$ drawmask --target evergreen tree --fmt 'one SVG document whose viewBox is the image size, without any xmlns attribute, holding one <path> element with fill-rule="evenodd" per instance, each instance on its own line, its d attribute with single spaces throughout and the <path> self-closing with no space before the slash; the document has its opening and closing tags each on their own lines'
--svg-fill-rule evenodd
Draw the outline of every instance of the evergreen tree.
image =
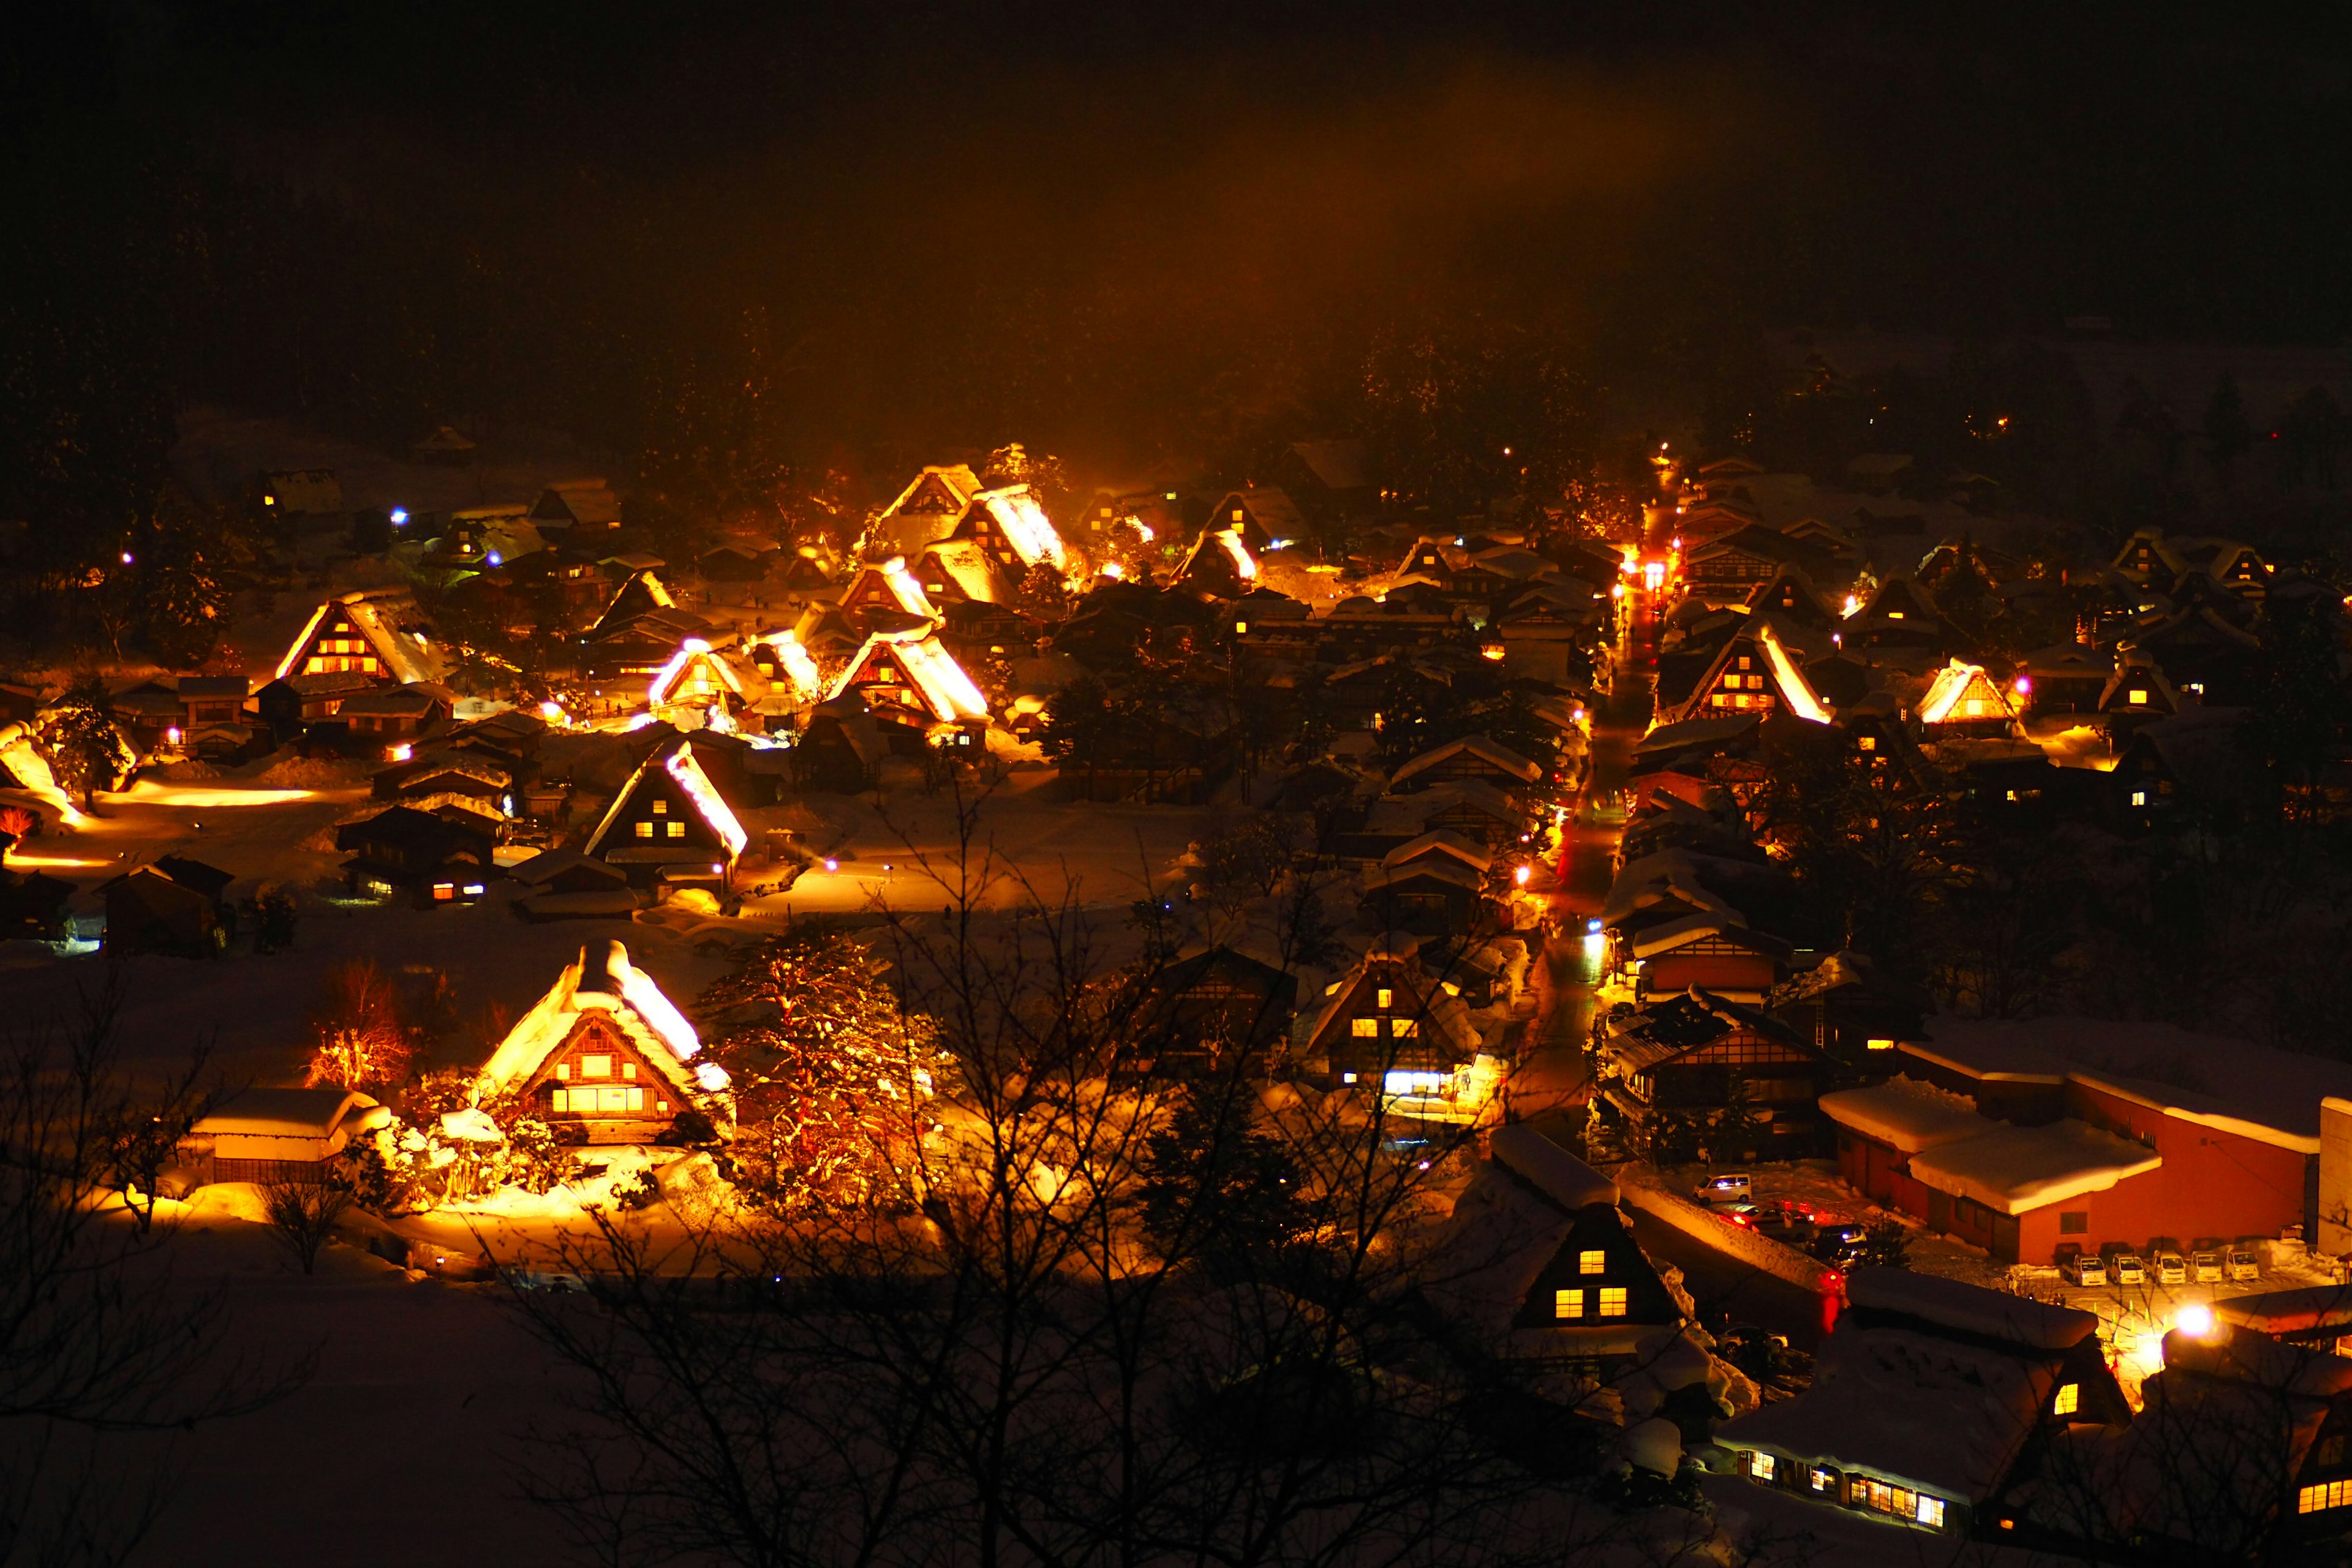
<svg viewBox="0 0 2352 1568">
<path fill-rule="evenodd" d="M 99 678 L 92 674 L 69 688 L 44 721 L 38 742 L 61 787 L 81 795 L 85 808 L 94 807 L 97 791 L 113 787 L 136 761 L 114 721 L 110 694 Z"/>
<path fill-rule="evenodd" d="M 1255 1098 L 1244 1081 L 1221 1079 L 1188 1086 L 1173 1096 L 1164 1124 L 1151 1135 L 1141 1168 L 1140 1205 L 1143 1234 L 1163 1259 L 1172 1262 L 1194 1257 L 1221 1272 L 1277 1250 L 1295 1228 L 1297 1198 L 1297 1164 L 1283 1142 L 1251 1125 Z"/>
</svg>

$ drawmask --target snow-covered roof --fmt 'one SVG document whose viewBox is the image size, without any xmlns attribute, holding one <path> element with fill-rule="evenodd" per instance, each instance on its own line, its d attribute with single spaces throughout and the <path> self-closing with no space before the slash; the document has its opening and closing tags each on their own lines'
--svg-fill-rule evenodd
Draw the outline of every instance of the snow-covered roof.
<svg viewBox="0 0 2352 1568">
<path fill-rule="evenodd" d="M 2043 1302 L 1937 1276 L 1896 1268 L 1865 1268 L 1854 1270 L 1847 1279 L 1847 1298 L 1852 1307 L 1906 1314 L 1947 1328 L 2040 1350 L 2061 1351 L 2078 1343 L 2096 1331 L 2099 1319 L 2092 1312 Z"/>
<path fill-rule="evenodd" d="M 1425 832 L 1390 850 L 1382 858 L 1381 865 L 1391 868 L 1400 868 L 1412 861 L 1432 855 L 1449 856 L 1482 873 L 1492 864 L 1492 855 L 1487 849 L 1450 828 L 1437 828 Z"/>
<path fill-rule="evenodd" d="M 1908 1155 L 1990 1131 L 1996 1124 L 1978 1112 L 1972 1100 L 1902 1076 L 1880 1085 L 1839 1090 L 1821 1096 L 1819 1103 L 1823 1112 L 1839 1123 Z"/>
<path fill-rule="evenodd" d="M 995 568 L 978 540 L 949 540 L 931 544 L 923 553 L 923 563 L 938 571 L 944 581 L 938 584 L 943 591 L 946 583 L 952 583 L 967 600 L 979 603 L 997 603 L 999 595 Z"/>
<path fill-rule="evenodd" d="M 192 1126 L 197 1133 L 279 1137 L 324 1138 L 331 1136 L 352 1112 L 377 1107 L 378 1101 L 362 1092 L 339 1088 L 252 1088 L 238 1092 Z"/>
<path fill-rule="evenodd" d="M 982 487 L 977 475 L 968 464 L 926 466 L 879 514 L 887 517 L 897 514 L 924 485 L 926 479 L 937 479 L 956 500 L 966 506 L 982 493 Z"/>
<path fill-rule="evenodd" d="M 1790 946 L 1778 938 L 1748 930 L 1744 919 L 1734 910 L 1728 914 L 1700 910 L 1643 929 L 1633 937 L 1633 951 L 1636 959 L 1646 959 L 1709 939 L 1717 939 L 1783 961 L 1790 955 Z"/>
<path fill-rule="evenodd" d="M 1797 1459 L 1880 1475 L 1951 1498 L 1981 1502 L 2000 1486 L 2054 1392 L 2062 1364 L 2057 1353 L 2021 1354 L 2013 1349 L 1904 1327 L 1864 1325 L 1864 1313 L 1850 1313 L 1842 1319 L 1817 1352 L 1811 1386 L 1796 1396 L 1732 1420 L 1717 1430 L 1717 1441 L 1733 1448 L 1763 1447 Z"/>
<path fill-rule="evenodd" d="M 1410 759 L 1396 770 L 1391 784 L 1402 783 L 1444 762 L 1466 753 L 1524 783 L 1532 784 L 1542 776 L 1541 765 L 1482 735 L 1471 735 L 1451 741 Z"/>
<path fill-rule="evenodd" d="M 2033 1128 L 1995 1123 L 1980 1135 L 1935 1147 L 1911 1156 L 1911 1173 L 1921 1183 L 1953 1195 L 1973 1199 L 2000 1213 L 2013 1215 L 2089 1193 L 2109 1190 L 2125 1179 L 2161 1168 L 2163 1159 L 2155 1151 L 2070 1118 Z"/>
<path fill-rule="evenodd" d="M 1488 1138 L 1491 1158 L 1521 1176 L 1570 1215 L 1591 1204 L 1617 1205 L 1620 1195 L 1617 1185 L 1540 1132 L 1524 1124 L 1511 1123 L 1495 1128 Z"/>
<path fill-rule="evenodd" d="M 988 717 L 985 696 L 929 627 L 902 631 L 877 631 L 845 668 L 827 693 L 827 700 L 848 694 L 856 678 L 877 653 L 897 659 L 935 719 L 942 722 Z"/>
<path fill-rule="evenodd" d="M 601 1014 L 682 1094 L 698 1097 L 698 1085 L 689 1063 L 700 1048 L 694 1028 L 650 976 L 632 965 L 622 942 L 610 942 L 597 982 L 604 989 L 583 988 L 590 978 L 586 951 L 564 968 L 547 994 L 515 1025 L 481 1069 L 480 1079 L 487 1091 L 497 1093 L 530 1082 L 552 1053 L 562 1047 L 585 1014 Z"/>
<path fill-rule="evenodd" d="M 1917 707 L 1920 721 L 1929 724 L 1976 720 L 2000 720 L 2014 717 L 2013 708 L 2006 695 L 1990 679 L 1983 668 L 1954 658 L 1937 673 Z"/>
<path fill-rule="evenodd" d="M 1936 1017 L 1927 1045 L 1904 1044 L 1902 1050 L 1975 1076 L 2054 1083 L 2064 1076 L 2179 1120 L 2306 1153 L 2319 1152 L 2320 1100 L 2331 1094 L 2352 1099 L 2352 1064 L 2270 1047 L 2230 1037 L 2199 1033 L 2164 1023 L 2100 1019 L 2061 1015 L 2026 1020 L 1979 1020 Z"/>
<path fill-rule="evenodd" d="M 1066 548 L 1028 484 L 1023 483 L 981 492 L 978 498 L 1025 566 L 1046 563 L 1060 570 L 1066 564 Z"/>
</svg>

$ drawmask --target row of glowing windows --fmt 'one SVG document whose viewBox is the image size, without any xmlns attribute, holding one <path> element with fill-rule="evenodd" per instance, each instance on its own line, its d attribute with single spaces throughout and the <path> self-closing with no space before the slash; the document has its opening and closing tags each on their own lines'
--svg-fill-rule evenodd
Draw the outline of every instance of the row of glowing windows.
<svg viewBox="0 0 2352 1568">
<path fill-rule="evenodd" d="M 631 1085 L 568 1089 L 557 1089 L 552 1091 L 551 1109 L 557 1111 L 588 1112 L 604 1111 L 642 1111 L 645 1108 L 645 1089 Z M 667 1112 L 669 1108 L 667 1100 L 656 1101 L 657 1111 Z"/>
<path fill-rule="evenodd" d="M 584 1054 L 578 1060 L 578 1076 L 583 1079 L 609 1078 L 614 1076 L 614 1058 L 609 1054 Z M 555 1071 L 558 1080 L 568 1081 L 574 1076 L 571 1062 L 559 1062 Z M 637 1076 L 637 1063 L 625 1060 L 620 1063 L 620 1078 L 634 1079 Z"/>
<path fill-rule="evenodd" d="M 305 674 L 339 673 L 355 671 L 371 674 L 377 673 L 380 662 L 373 657 L 314 657 L 306 660 Z"/>
<path fill-rule="evenodd" d="M 2338 1479 L 2298 1488 L 2296 1511 L 2301 1515 L 2340 1508 L 2352 1503 L 2352 1480 Z"/>
<path fill-rule="evenodd" d="M 1587 1291 L 1580 1288 L 1559 1289 L 1555 1291 L 1555 1317 L 1559 1320 L 1577 1320 L 1585 1317 Z M 1602 1287 L 1598 1289 L 1597 1316 L 1602 1318 L 1623 1318 L 1629 1313 L 1628 1289 L 1621 1287 Z"/>
<path fill-rule="evenodd" d="M 1863 1476 L 1847 1477 L 1844 1500 L 1850 1504 L 1932 1528 L 1943 1528 L 1947 1519 L 1947 1503 L 1943 1499 Z M 1769 1483 L 1775 1479 L 1779 1463 L 1777 1456 L 1759 1450 L 1748 1455 L 1749 1474 L 1755 1480 Z M 1815 1494 L 1834 1495 L 1838 1489 L 1838 1479 L 1834 1472 L 1815 1467 L 1805 1478 Z"/>
<path fill-rule="evenodd" d="M 1751 708 L 1769 708 L 1773 700 L 1769 694 L 1753 695 L 1743 692 L 1728 696 L 1721 691 L 1711 695 L 1710 705 L 1717 708 L 1731 708 L 1747 710 Z"/>
<path fill-rule="evenodd" d="M 1381 1038 L 1382 1019 L 1377 1017 L 1356 1017 L 1351 1022 L 1351 1037 L 1358 1038 Z M 1408 1018 L 1395 1018 L 1388 1020 L 1390 1025 L 1389 1038 L 1412 1038 L 1418 1036 L 1418 1020 Z"/>
</svg>

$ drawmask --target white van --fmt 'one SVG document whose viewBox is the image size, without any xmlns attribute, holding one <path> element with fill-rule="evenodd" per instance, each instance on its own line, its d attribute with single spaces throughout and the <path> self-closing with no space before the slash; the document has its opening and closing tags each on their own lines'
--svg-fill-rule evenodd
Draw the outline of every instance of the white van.
<svg viewBox="0 0 2352 1568">
<path fill-rule="evenodd" d="M 1699 1203 L 1708 1205 L 1752 1202 L 1752 1188 L 1750 1176 L 1744 1173 L 1727 1173 L 1713 1175 L 1701 1182 L 1693 1194 Z"/>
</svg>

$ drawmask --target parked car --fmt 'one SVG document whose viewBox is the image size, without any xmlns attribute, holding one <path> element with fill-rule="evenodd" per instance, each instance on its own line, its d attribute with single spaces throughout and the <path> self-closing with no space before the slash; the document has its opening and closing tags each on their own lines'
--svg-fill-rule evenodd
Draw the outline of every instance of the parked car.
<svg viewBox="0 0 2352 1568">
<path fill-rule="evenodd" d="M 2145 1261 L 2137 1254 L 2120 1253 L 2112 1259 L 2111 1274 L 2116 1284 L 2125 1286 L 2144 1286 L 2147 1281 L 2147 1269 Z"/>
<path fill-rule="evenodd" d="M 2260 1279 L 2262 1271 L 2259 1258 L 2252 1251 L 2242 1249 L 2231 1249 L 2226 1254 L 2225 1267 L 2229 1279 L 2234 1282 L 2254 1282 Z"/>
<path fill-rule="evenodd" d="M 2108 1284 L 2108 1272 L 2105 1258 L 2095 1254 L 2079 1253 L 2067 1258 L 2062 1265 L 2062 1276 L 2076 1287 L 2100 1287 Z"/>
<path fill-rule="evenodd" d="M 1714 1175 L 1702 1182 L 1694 1193 L 1696 1200 L 1702 1204 L 1752 1203 L 1752 1185 L 1750 1176 L 1745 1173 L 1725 1173 Z"/>
<path fill-rule="evenodd" d="M 1742 1202 L 1723 1204 L 1715 1206 L 1714 1211 L 1718 1217 L 1750 1229 L 1758 1228 L 1761 1216 L 1760 1211 L 1751 1204 Z"/>
<path fill-rule="evenodd" d="M 2158 1255 L 2155 1261 L 2155 1269 L 2158 1284 L 2166 1286 L 2181 1285 L 2188 1283 L 2188 1270 L 2186 1260 L 2178 1253 L 2165 1252 Z"/>
<path fill-rule="evenodd" d="M 2200 1251 L 2191 1255 L 2189 1260 L 2192 1281 L 2198 1283 L 2219 1283 L 2224 1280 L 2224 1270 L 2221 1255 L 2214 1251 Z"/>
<path fill-rule="evenodd" d="M 1819 1225 L 1807 1249 L 1814 1258 L 1842 1268 L 1851 1268 L 1858 1260 L 1866 1235 L 1864 1226 L 1837 1219 Z"/>
</svg>

